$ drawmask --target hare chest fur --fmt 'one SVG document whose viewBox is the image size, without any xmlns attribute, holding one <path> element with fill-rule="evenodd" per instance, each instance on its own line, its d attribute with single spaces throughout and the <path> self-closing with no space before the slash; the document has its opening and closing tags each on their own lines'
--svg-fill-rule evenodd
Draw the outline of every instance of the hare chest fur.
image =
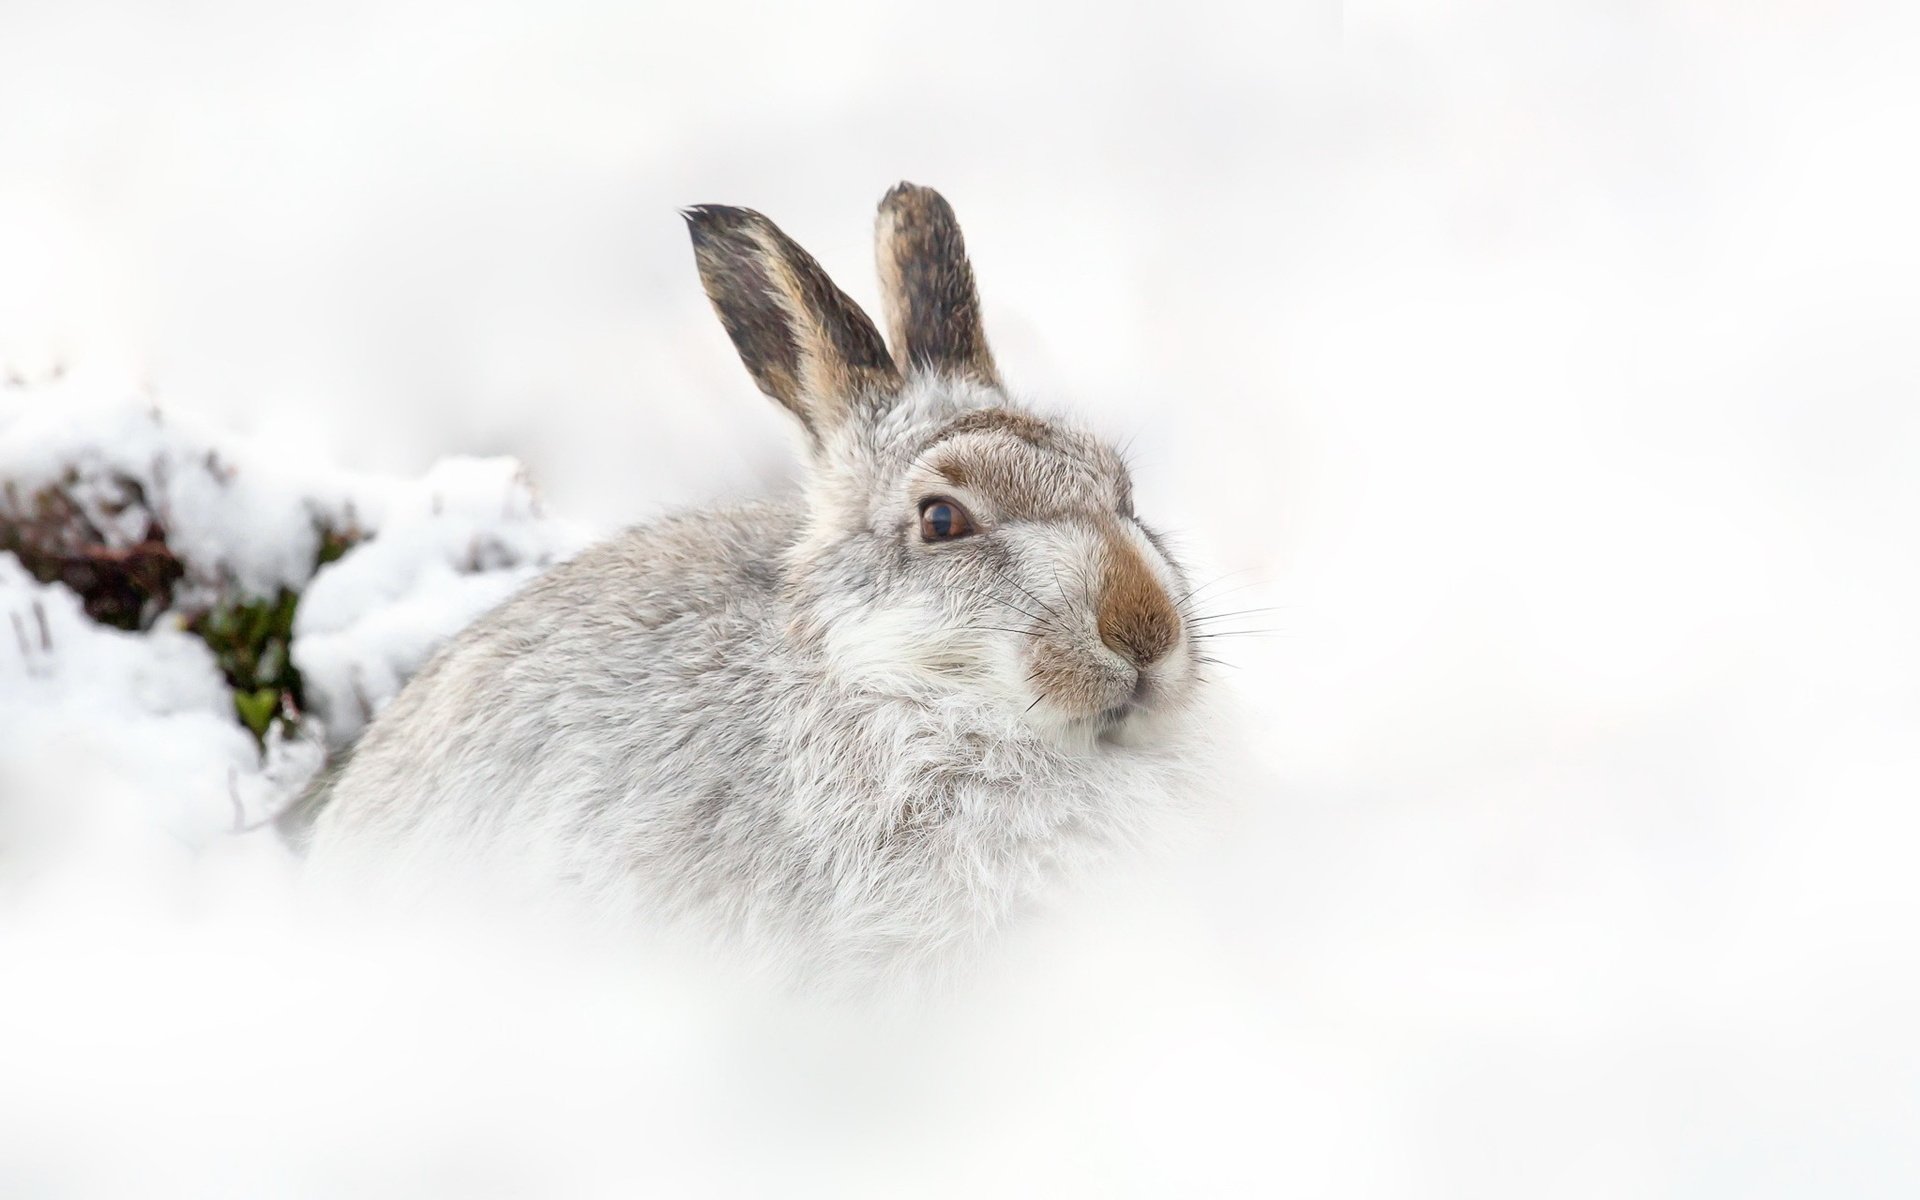
<svg viewBox="0 0 1920 1200">
<path fill-rule="evenodd" d="M 708 297 L 757 384 L 797 416 L 808 445 L 804 495 L 671 519 L 626 533 L 553 570 L 448 645 L 375 720 L 332 787 L 312 831 L 311 869 L 398 872 L 439 855 L 506 862 L 618 908 L 701 930 L 800 976 L 889 974 L 965 957 L 1062 873 L 1152 829 L 1157 817 L 1181 807 L 1204 768 L 1201 670 L 1187 613 L 1188 584 L 1160 540 L 1136 517 L 1126 464 L 1104 441 L 1012 402 L 988 354 L 971 273 L 951 210 L 929 190 L 902 184 L 881 203 L 877 243 L 892 347 L 800 248 L 756 212 L 711 206 L 687 213 Z"/>
</svg>

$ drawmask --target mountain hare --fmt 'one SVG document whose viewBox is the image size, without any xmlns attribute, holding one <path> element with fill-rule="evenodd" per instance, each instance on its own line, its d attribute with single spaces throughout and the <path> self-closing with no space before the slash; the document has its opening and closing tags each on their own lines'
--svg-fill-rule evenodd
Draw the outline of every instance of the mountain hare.
<svg viewBox="0 0 1920 1200">
<path fill-rule="evenodd" d="M 629 531 L 552 570 L 447 645 L 375 720 L 332 785 L 312 830 L 311 867 L 380 885 L 442 854 L 498 863 L 590 891 L 594 904 L 659 917 L 746 950 L 754 961 L 801 979 L 906 973 L 963 960 L 1055 876 L 1147 831 L 1193 789 L 1201 761 L 1200 666 L 1183 601 L 1190 590 L 1163 542 L 1136 518 L 1127 466 L 1105 441 L 1017 406 L 1004 391 L 984 337 L 971 268 L 952 209 L 935 191 L 903 183 L 881 201 L 876 231 L 883 301 L 893 349 L 807 253 L 756 211 L 707 205 L 685 211 L 704 289 L 756 384 L 798 418 L 808 446 L 803 496 L 675 517 Z"/>
</svg>

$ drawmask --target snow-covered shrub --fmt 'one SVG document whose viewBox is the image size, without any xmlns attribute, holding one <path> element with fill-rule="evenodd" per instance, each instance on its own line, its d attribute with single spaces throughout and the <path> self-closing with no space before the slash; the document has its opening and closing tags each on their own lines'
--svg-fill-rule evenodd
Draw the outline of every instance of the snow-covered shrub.
<svg viewBox="0 0 1920 1200">
<path fill-rule="evenodd" d="M 327 750 L 345 746 L 441 642 L 530 578 L 585 544 L 584 530 L 546 516 L 523 470 L 511 458 L 448 459 L 415 480 L 368 477 L 308 462 L 162 411 L 139 389 L 121 382 L 65 375 L 0 392 L 0 832 L 40 802 L 80 793 L 79 778 L 118 777 L 138 788 L 90 787 L 87 794 L 133 793 L 155 796 L 157 826 L 193 842 L 227 829 L 255 827 L 285 806 L 322 764 Z"/>
</svg>

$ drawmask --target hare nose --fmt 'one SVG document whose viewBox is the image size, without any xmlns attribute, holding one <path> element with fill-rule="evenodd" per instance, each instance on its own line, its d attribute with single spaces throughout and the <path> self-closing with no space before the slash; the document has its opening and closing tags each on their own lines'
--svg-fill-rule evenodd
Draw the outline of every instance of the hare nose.
<svg viewBox="0 0 1920 1200">
<path fill-rule="evenodd" d="M 1176 644 L 1180 621 L 1171 601 L 1138 552 L 1117 537 L 1110 537 L 1098 608 L 1098 629 L 1103 643 L 1140 669 L 1163 657 Z"/>
</svg>

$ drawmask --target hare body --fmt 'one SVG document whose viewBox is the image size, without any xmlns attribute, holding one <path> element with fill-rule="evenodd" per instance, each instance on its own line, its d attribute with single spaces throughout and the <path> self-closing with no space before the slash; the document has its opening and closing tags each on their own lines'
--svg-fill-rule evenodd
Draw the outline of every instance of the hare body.
<svg viewBox="0 0 1920 1200">
<path fill-rule="evenodd" d="M 1201 768 L 1198 670 L 1179 603 L 1185 581 L 1154 536 L 1134 520 L 1125 466 L 1104 442 L 1012 406 L 987 359 L 969 272 L 944 201 L 903 185 L 883 203 L 881 248 L 898 365 L 863 318 L 769 222 L 743 210 L 696 210 L 690 215 L 707 289 L 756 380 L 800 416 L 812 449 L 805 496 L 665 520 L 621 535 L 554 569 L 450 643 L 375 720 L 334 785 L 312 831 L 313 868 L 398 873 L 440 856 L 498 860 L 580 888 L 605 904 L 705 930 L 787 973 L 809 978 L 916 972 L 965 958 L 1056 875 L 1150 829 L 1155 815 L 1179 807 Z"/>
</svg>

